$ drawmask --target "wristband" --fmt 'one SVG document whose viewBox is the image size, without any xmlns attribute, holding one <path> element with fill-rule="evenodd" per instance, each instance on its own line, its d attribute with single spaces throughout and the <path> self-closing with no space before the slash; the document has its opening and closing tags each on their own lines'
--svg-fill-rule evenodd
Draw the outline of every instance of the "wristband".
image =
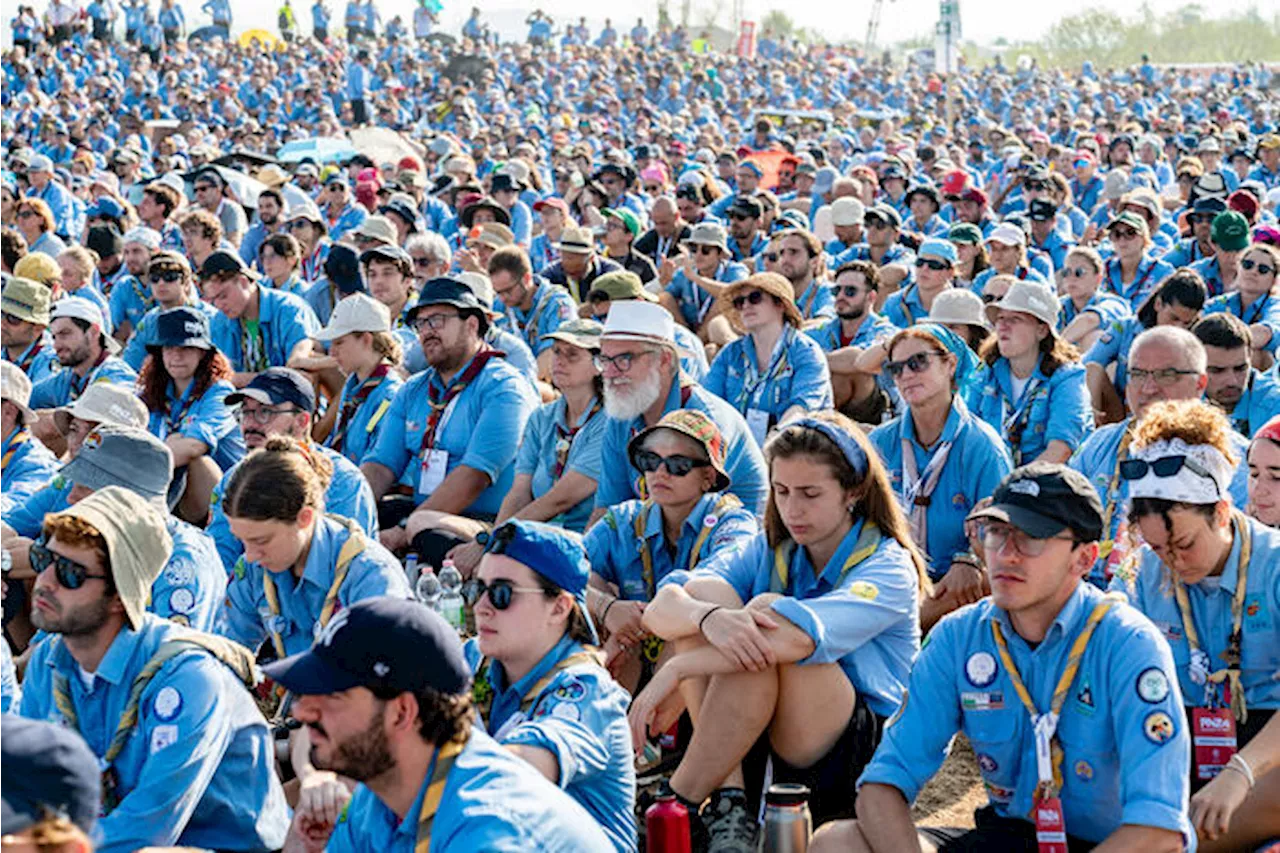
<svg viewBox="0 0 1280 853">
<path fill-rule="evenodd" d="M 701 618 L 698 624 L 698 630 L 701 635 L 703 632 L 703 626 L 708 617 L 719 610 L 724 608 L 717 605 L 708 610 Z"/>
<path fill-rule="evenodd" d="M 961 563 L 972 567 L 981 571 L 984 567 L 982 562 L 977 555 L 971 552 L 959 552 L 952 556 L 952 563 Z"/>
<path fill-rule="evenodd" d="M 614 597 L 606 606 L 600 617 L 601 627 L 605 624 L 609 610 L 620 600 L 619 597 Z"/>
<path fill-rule="evenodd" d="M 1233 754 L 1223 769 L 1234 769 L 1246 778 L 1250 791 L 1255 787 L 1255 778 L 1251 768 L 1243 757 L 1238 752 Z"/>
</svg>

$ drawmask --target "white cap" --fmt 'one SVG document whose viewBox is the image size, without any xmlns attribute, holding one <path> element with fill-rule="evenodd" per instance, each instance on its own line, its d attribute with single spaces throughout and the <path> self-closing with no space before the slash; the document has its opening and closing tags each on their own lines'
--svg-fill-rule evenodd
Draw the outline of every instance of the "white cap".
<svg viewBox="0 0 1280 853">
<path fill-rule="evenodd" d="M 334 307 L 327 325 L 311 337 L 317 340 L 327 342 L 354 332 L 386 332 L 390 330 L 391 322 L 389 308 L 366 293 L 355 293 L 342 299 Z"/>
<path fill-rule="evenodd" d="M 387 217 L 380 215 L 370 215 L 362 223 L 351 232 L 353 236 L 358 236 L 383 242 L 389 245 L 398 245 L 398 238 L 396 228 Z"/>
<path fill-rule="evenodd" d="M 106 320 L 99 306 L 87 299 L 74 295 L 66 295 L 54 302 L 50 315 L 50 323 L 60 318 L 78 319 L 98 327 L 104 347 L 113 355 L 120 352 L 120 344 L 106 332 L 107 326 Z"/>
<path fill-rule="evenodd" d="M 126 232 L 122 239 L 123 244 L 136 243 L 154 251 L 160 248 L 162 240 L 161 234 L 153 229 L 143 226 L 137 226 Z"/>
<path fill-rule="evenodd" d="M 1011 223 L 1000 223 L 986 239 L 986 243 L 996 242 L 1011 246 L 1016 245 L 1025 247 L 1026 239 L 1025 231 Z"/>
<path fill-rule="evenodd" d="M 146 407 L 133 391 L 132 386 L 103 382 L 89 385 L 82 395 L 69 406 L 55 409 L 53 419 L 58 431 L 64 435 L 69 431 L 72 418 L 98 423 L 105 423 L 128 427 L 136 427 L 144 430 L 148 427 L 149 413 Z"/>
<path fill-rule="evenodd" d="M 860 200 L 852 197 L 841 197 L 831 203 L 831 222 L 833 226 L 849 226 L 863 224 L 865 215 L 865 206 Z"/>
<path fill-rule="evenodd" d="M 34 421 L 35 415 L 28 405 L 32 388 L 32 384 L 28 376 L 14 363 L 3 360 L 0 364 L 0 398 L 7 400 L 17 406 L 22 413 L 24 423 L 29 424 Z"/>
<path fill-rule="evenodd" d="M 660 305 L 641 300 L 612 301 L 604 326 L 602 340 L 634 340 L 675 346 L 674 322 L 670 313 Z"/>
<path fill-rule="evenodd" d="M 1001 311 L 1010 311 L 1028 314 L 1048 325 L 1052 334 L 1056 334 L 1056 325 L 1060 308 L 1060 302 L 1051 288 L 1046 284 L 1023 280 L 1019 280 L 1011 284 L 1001 301 L 984 306 L 988 317 L 993 323 Z"/>
</svg>

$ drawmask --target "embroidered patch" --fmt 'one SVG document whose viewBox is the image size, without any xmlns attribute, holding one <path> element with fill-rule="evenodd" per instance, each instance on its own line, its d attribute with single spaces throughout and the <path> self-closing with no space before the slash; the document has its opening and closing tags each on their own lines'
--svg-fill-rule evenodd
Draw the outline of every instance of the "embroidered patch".
<svg viewBox="0 0 1280 853">
<path fill-rule="evenodd" d="M 984 780 L 983 783 L 989 797 L 993 802 L 1006 803 L 1012 802 L 1016 791 L 1012 789 L 1001 787 Z"/>
<path fill-rule="evenodd" d="M 985 687 L 994 682 L 996 675 L 996 663 L 994 658 L 989 652 L 976 652 L 967 659 L 965 666 L 966 677 L 974 687 Z"/>
<path fill-rule="evenodd" d="M 317 639 L 320 644 L 327 647 L 331 645 L 335 635 L 340 629 L 346 625 L 350 615 L 350 610 L 341 610 L 333 616 L 320 633 Z"/>
<path fill-rule="evenodd" d="M 850 584 L 848 591 L 849 595 L 868 601 L 873 601 L 878 597 L 879 591 L 878 587 L 873 583 L 868 581 L 858 580 Z"/>
<path fill-rule="evenodd" d="M 1029 479 L 1014 480 L 1006 487 L 1009 492 L 1033 497 L 1037 497 L 1041 494 L 1039 485 L 1036 481 Z"/>
<path fill-rule="evenodd" d="M 581 719 L 581 712 L 577 705 L 567 702 L 559 702 L 551 707 L 549 711 L 549 716 L 572 721 L 577 721 Z"/>
<path fill-rule="evenodd" d="M 1148 715 L 1143 722 L 1143 728 L 1144 734 L 1149 741 L 1157 745 L 1162 745 L 1172 739 L 1175 733 L 1175 724 L 1171 717 L 1163 711 L 1157 711 Z"/>
<path fill-rule="evenodd" d="M 704 517 L 703 526 L 707 528 L 714 528 L 720 519 L 714 514 L 710 514 Z"/>
<path fill-rule="evenodd" d="M 586 695 L 586 687 L 580 682 L 576 680 L 571 680 L 559 686 L 553 694 L 555 698 L 563 702 L 580 702 Z"/>
<path fill-rule="evenodd" d="M 1272 614 L 1267 607 L 1264 595 L 1255 593 L 1246 596 L 1244 602 L 1244 629 L 1252 631 L 1269 630 L 1273 627 Z"/>
<path fill-rule="evenodd" d="M 177 689 L 171 686 L 165 686 L 157 693 L 153 701 L 153 709 L 157 718 L 166 722 L 175 719 L 183 706 L 183 697 Z"/>
<path fill-rule="evenodd" d="M 1157 704 L 1163 702 L 1169 694 L 1170 689 L 1168 680 L 1164 672 L 1156 666 L 1145 669 L 1136 679 L 1136 689 L 1139 696 L 1143 701 L 1149 704 Z"/>
<path fill-rule="evenodd" d="M 87 435 L 83 440 L 82 445 L 82 449 L 89 450 L 94 450 L 100 447 L 102 443 L 102 436 L 95 430 Z"/>
<path fill-rule="evenodd" d="M 999 766 L 995 759 L 989 755 L 984 753 L 979 753 L 977 756 L 977 762 L 981 771 L 985 773 L 993 773 L 998 770 Z"/>
<path fill-rule="evenodd" d="M 186 587 L 182 587 L 174 590 L 170 593 L 169 600 L 169 607 L 174 613 L 181 614 L 188 614 L 194 609 L 196 601 L 194 593 Z"/>
<path fill-rule="evenodd" d="M 962 708 L 969 711 L 999 710 L 1004 708 L 1003 694 L 1000 690 L 995 692 L 961 692 Z"/>
<path fill-rule="evenodd" d="M 168 724 L 156 726 L 153 730 L 150 741 L 150 752 L 154 754 L 177 742 L 179 730 L 177 725 Z"/>
<path fill-rule="evenodd" d="M 175 587 L 191 585 L 195 579 L 195 569 L 191 562 L 184 557 L 172 559 L 164 571 L 163 576 L 168 584 Z"/>
<path fill-rule="evenodd" d="M 1082 677 L 1080 687 L 1076 694 L 1075 699 L 1080 710 L 1087 715 L 1091 715 L 1096 709 L 1091 682 L 1087 674 Z"/>
<path fill-rule="evenodd" d="M 1087 761 L 1079 760 L 1074 766 L 1075 775 L 1080 779 L 1084 781 L 1092 781 L 1094 774 L 1094 769 Z"/>
</svg>

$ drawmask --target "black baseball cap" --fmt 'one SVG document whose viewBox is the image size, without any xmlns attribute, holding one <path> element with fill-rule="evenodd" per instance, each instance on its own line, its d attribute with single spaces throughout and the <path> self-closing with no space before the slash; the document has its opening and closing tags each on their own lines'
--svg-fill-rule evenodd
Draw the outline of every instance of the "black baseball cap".
<svg viewBox="0 0 1280 853">
<path fill-rule="evenodd" d="M 210 254 L 201 266 L 199 272 L 199 278 L 203 280 L 214 277 L 231 274 L 249 274 L 249 270 L 242 259 L 237 253 L 223 249 L 219 249 Z"/>
<path fill-rule="evenodd" d="M 735 214 L 751 218 L 759 218 L 762 214 L 762 208 L 758 201 L 748 196 L 736 196 L 725 212 L 731 215 Z"/>
<path fill-rule="evenodd" d="M 163 347 L 194 347 L 207 350 L 214 348 L 210 333 L 208 318 L 200 311 L 189 306 L 181 306 L 163 311 L 156 317 L 156 331 L 152 343 L 147 346 L 147 351 L 156 356 Z"/>
<path fill-rule="evenodd" d="M 1036 462 L 1014 469 L 993 491 L 992 505 L 969 514 L 968 520 L 991 519 L 1011 524 L 1033 538 L 1042 539 L 1051 538 L 1069 529 L 1074 538 L 1083 542 L 1099 541 L 1103 534 L 1103 508 L 1096 490 L 1084 475 L 1061 464 L 1042 462 Z"/>
<path fill-rule="evenodd" d="M 4 782 L 0 803 L 0 832 L 7 836 L 20 833 L 51 815 L 65 817 L 87 834 L 93 831 L 99 811 L 101 777 L 97 760 L 76 730 L 46 722 L 5 714 L 0 720 L 3 736 L 0 740 L 0 762 L 3 766 Z"/>
<path fill-rule="evenodd" d="M 468 692 L 472 677 L 456 632 L 444 619 L 419 601 L 381 596 L 364 599 L 335 614 L 308 650 L 262 667 L 265 674 L 296 695 L 328 695 L 361 686 L 385 693 L 417 692 L 426 687 L 454 697 Z"/>
<path fill-rule="evenodd" d="M 1028 209 L 1028 215 L 1031 221 L 1049 221 L 1055 219 L 1058 209 L 1058 205 L 1045 199 L 1035 199 L 1030 202 Z"/>
<path fill-rule="evenodd" d="M 244 388 L 225 397 L 226 406 L 240 405 L 248 398 L 265 405 L 291 404 L 309 413 L 314 412 L 316 403 L 314 389 L 310 381 L 301 373 L 293 369 L 280 367 L 274 367 L 260 373 Z"/>
<path fill-rule="evenodd" d="M 347 295 L 360 292 L 367 292 L 367 288 L 357 251 L 349 245 L 338 243 L 332 244 L 323 265 L 325 275 L 337 288 L 342 294 Z"/>
<path fill-rule="evenodd" d="M 459 309 L 460 313 L 475 312 L 483 318 L 488 317 L 488 309 L 480 302 L 473 289 L 460 280 L 450 277 L 437 277 L 426 282 L 416 303 L 406 311 L 406 320 L 412 323 L 419 309 L 434 305 L 450 305 Z"/>
</svg>

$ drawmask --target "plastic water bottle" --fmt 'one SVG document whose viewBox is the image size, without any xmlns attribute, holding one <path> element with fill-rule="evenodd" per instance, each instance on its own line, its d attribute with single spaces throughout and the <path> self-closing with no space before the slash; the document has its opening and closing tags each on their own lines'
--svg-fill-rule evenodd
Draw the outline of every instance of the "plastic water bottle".
<svg viewBox="0 0 1280 853">
<path fill-rule="evenodd" d="M 428 563 L 420 573 L 414 587 L 417 599 L 436 612 L 440 612 L 440 600 L 442 596 L 442 589 L 440 581 L 431 566 Z"/>
<path fill-rule="evenodd" d="M 446 558 L 442 565 L 439 577 L 439 583 L 442 590 L 438 605 L 438 611 L 450 625 L 461 634 L 466 630 L 465 615 L 465 602 L 461 594 L 462 582 L 462 577 L 451 559 Z"/>
<path fill-rule="evenodd" d="M 668 785 L 664 782 L 657 792 L 655 801 L 648 809 L 645 816 L 646 848 L 650 853 L 691 853 L 690 817 L 687 807 L 678 800 Z"/>
<path fill-rule="evenodd" d="M 417 581 L 420 573 L 419 560 L 417 553 L 410 552 L 407 556 L 405 564 L 405 572 L 408 583 L 411 589 L 416 589 Z"/>
<path fill-rule="evenodd" d="M 761 849 L 764 853 L 803 853 L 807 851 L 812 832 L 812 821 L 808 805 L 809 789 L 804 785 L 779 783 L 770 786 L 766 794 L 766 804 Z"/>
</svg>

